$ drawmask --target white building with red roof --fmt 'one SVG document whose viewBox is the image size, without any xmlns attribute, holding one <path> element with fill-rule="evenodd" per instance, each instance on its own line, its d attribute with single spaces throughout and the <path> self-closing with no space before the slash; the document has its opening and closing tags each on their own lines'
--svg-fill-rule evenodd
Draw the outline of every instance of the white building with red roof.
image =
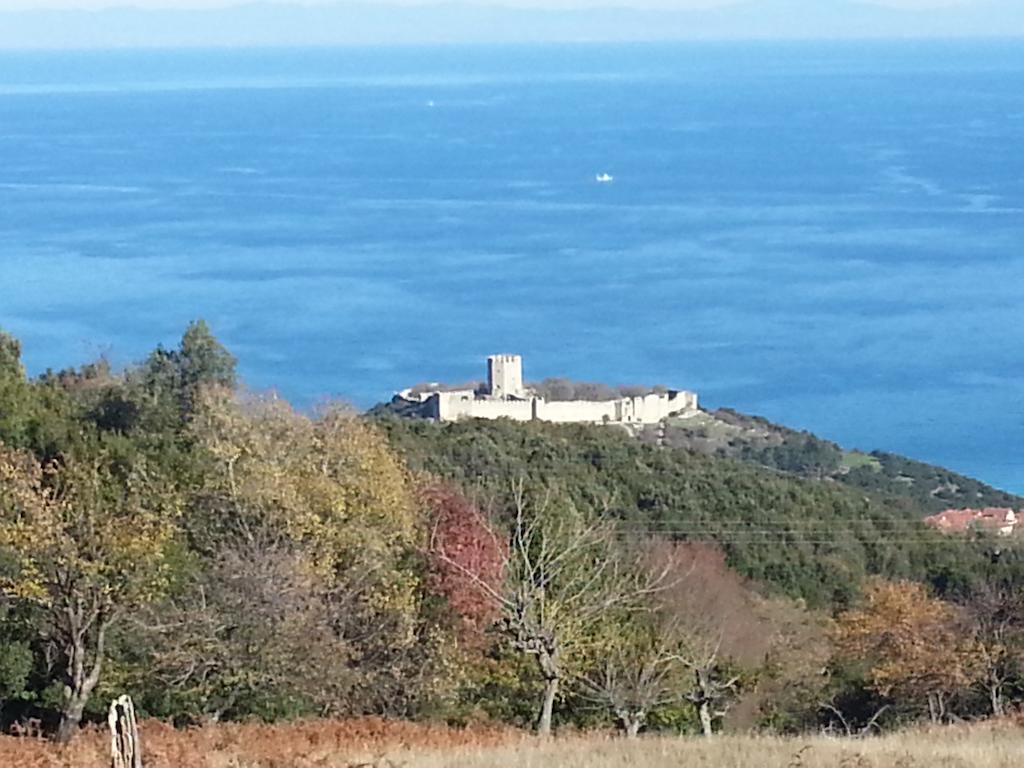
<svg viewBox="0 0 1024 768">
<path fill-rule="evenodd" d="M 989 507 L 981 509 L 950 509 L 924 518 L 925 523 L 941 531 L 951 533 L 963 533 L 973 530 L 979 530 L 993 532 L 1007 537 L 1013 533 L 1020 520 L 1014 509 Z"/>
</svg>

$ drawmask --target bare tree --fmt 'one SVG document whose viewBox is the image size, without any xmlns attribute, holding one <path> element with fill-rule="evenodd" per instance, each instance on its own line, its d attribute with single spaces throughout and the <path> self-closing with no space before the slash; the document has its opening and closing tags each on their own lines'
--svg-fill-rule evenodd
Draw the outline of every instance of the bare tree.
<svg viewBox="0 0 1024 768">
<path fill-rule="evenodd" d="M 983 690 L 989 700 L 993 716 L 1002 717 L 1007 713 L 1006 692 L 1014 680 L 1019 679 L 1024 662 L 1024 598 L 1017 589 L 996 585 L 986 584 L 974 596 L 967 608 L 965 618 L 974 637 L 975 662 L 978 666 L 977 683 Z"/>
<path fill-rule="evenodd" d="M 231 532 L 218 545 L 209 563 L 194 579 L 180 599 L 159 604 L 139 623 L 153 647 L 152 674 L 192 703 L 195 718 L 214 722 L 242 707 L 270 698 L 299 697 L 325 708 L 336 705 L 353 682 L 347 666 L 353 651 L 338 635 L 328 608 L 329 594 L 300 554 L 283 536 L 268 526 L 236 520 Z"/>
<path fill-rule="evenodd" d="M 820 708 L 827 711 L 837 719 L 843 728 L 846 737 L 865 736 L 870 733 L 872 729 L 880 729 L 878 723 L 883 714 L 890 709 L 891 705 L 887 704 L 880 706 L 864 725 L 855 726 L 834 703 L 822 700 L 819 704 Z M 834 730 L 833 724 L 829 724 L 829 731 Z"/>
<path fill-rule="evenodd" d="M 674 657 L 692 672 L 693 680 L 690 690 L 685 695 L 686 699 L 693 704 L 697 711 L 703 735 L 708 738 L 714 734 L 714 722 L 727 716 L 731 699 L 736 695 L 736 687 L 740 679 L 739 675 L 724 674 L 722 660 L 720 656 L 724 636 L 720 635 L 716 638 L 704 638 L 685 644 L 683 653 Z"/>
<path fill-rule="evenodd" d="M 608 706 L 630 737 L 637 734 L 653 711 L 661 707 L 688 702 L 695 708 L 704 736 L 712 736 L 716 722 L 724 718 L 739 695 L 742 667 L 764 664 L 766 655 L 776 642 L 777 628 L 763 613 L 764 602 L 741 577 L 727 566 L 722 551 L 707 545 L 661 542 L 647 543 L 643 564 L 660 587 L 646 594 L 647 611 L 632 617 L 627 626 L 620 626 L 600 664 L 582 679 L 584 697 Z"/>
<path fill-rule="evenodd" d="M 605 653 L 603 662 L 579 681 L 582 697 L 609 709 L 619 722 L 628 738 L 635 738 L 646 724 L 651 713 L 660 708 L 679 702 L 681 685 L 674 650 L 666 644 L 665 639 L 649 631 L 642 631 L 641 635 L 623 638 Z M 623 626 L 622 631 L 628 633 L 628 629 Z"/>
<path fill-rule="evenodd" d="M 668 587 L 654 597 L 659 623 L 658 632 L 667 646 L 673 649 L 669 658 L 688 672 L 689 681 L 682 696 L 694 706 L 701 724 L 702 733 L 709 738 L 714 732 L 715 722 L 725 717 L 736 698 L 741 677 L 737 672 L 737 668 L 762 662 L 773 641 L 772 629 L 759 613 L 759 601 L 745 581 L 728 567 L 722 551 L 706 545 L 665 543 L 656 546 L 651 555 L 655 569 L 669 574 Z"/>
<path fill-rule="evenodd" d="M 512 519 L 505 552 L 504 577 L 497 585 L 466 568 L 435 536 L 432 545 L 435 556 L 452 567 L 461 569 L 498 609 L 500 629 L 515 649 L 534 658 L 545 684 L 536 722 L 537 733 L 550 735 L 554 703 L 564 682 L 571 674 L 583 648 L 592 643 L 612 611 L 642 610 L 648 597 L 657 591 L 665 575 L 650 572 L 619 543 L 614 521 L 605 516 L 584 514 L 565 498 L 548 491 L 535 500 L 528 498 L 523 481 L 514 483 Z"/>
</svg>

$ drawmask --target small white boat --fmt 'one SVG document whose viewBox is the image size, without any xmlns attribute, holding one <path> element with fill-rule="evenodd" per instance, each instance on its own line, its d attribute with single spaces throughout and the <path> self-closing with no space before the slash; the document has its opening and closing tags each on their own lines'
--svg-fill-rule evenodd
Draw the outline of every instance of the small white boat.
<svg viewBox="0 0 1024 768">
<path fill-rule="evenodd" d="M 609 183 L 613 181 L 614 177 L 607 173 L 602 173 L 595 176 L 597 183 Z"/>
</svg>

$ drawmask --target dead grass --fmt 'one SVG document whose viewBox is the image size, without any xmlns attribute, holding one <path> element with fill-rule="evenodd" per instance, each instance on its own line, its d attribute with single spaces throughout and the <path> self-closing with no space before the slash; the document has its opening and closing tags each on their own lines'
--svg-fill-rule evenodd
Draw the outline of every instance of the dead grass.
<svg viewBox="0 0 1024 768">
<path fill-rule="evenodd" d="M 390 756 L 424 753 L 435 754 L 468 748 L 482 749 L 499 745 L 522 736 L 517 732 L 503 728 L 477 728 L 466 730 L 369 718 L 349 721 L 315 721 L 275 725 L 249 724 L 227 724 L 182 730 L 154 721 L 142 723 L 140 735 L 146 768 L 348 768 L 361 765 L 388 768 Z M 61 748 L 45 740 L 0 736 L 0 768 L 102 768 L 109 765 L 109 742 L 106 729 L 86 729 L 69 747 Z"/>
<path fill-rule="evenodd" d="M 462 748 L 452 752 L 418 756 L 408 761 L 407 768 L 606 768 L 1015 768 L 1024 765 L 1024 730 L 1010 726 L 1000 728 L 941 730 L 900 734 L 870 739 L 790 738 L 745 736 L 718 737 L 712 740 L 652 738 L 631 743 L 621 739 L 566 739 L 544 744 L 534 743 L 485 748 Z"/>
<path fill-rule="evenodd" d="M 746 736 L 726 736 L 713 739 L 645 738 L 632 743 L 618 738 L 578 736 L 542 741 L 508 729 L 460 730 L 370 719 L 344 722 L 313 722 L 284 725 L 225 725 L 178 731 L 159 723 L 144 723 L 143 735 L 147 768 L 633 768 L 952 768 L 1015 768 L 1024 765 L 1024 729 L 1011 723 L 975 727 L 924 730 L 861 740 Z M 0 737 L 0 766 L 14 768 L 102 768 L 108 764 L 106 734 L 92 729 L 65 750 L 41 740 Z"/>
</svg>

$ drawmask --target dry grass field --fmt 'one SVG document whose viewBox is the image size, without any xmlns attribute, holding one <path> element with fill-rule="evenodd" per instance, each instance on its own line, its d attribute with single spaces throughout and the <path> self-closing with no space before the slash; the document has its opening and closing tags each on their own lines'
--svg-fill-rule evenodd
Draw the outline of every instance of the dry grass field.
<svg viewBox="0 0 1024 768">
<path fill-rule="evenodd" d="M 622 740 L 571 739 L 544 744 L 524 744 L 482 749 L 464 747 L 447 754 L 422 755 L 408 760 L 407 768 L 802 768 L 1010 768 L 1024 765 L 1024 733 L 1006 731 L 944 732 L 908 734 L 862 740 L 849 740 L 818 738 L 795 739 L 727 736 L 712 740 L 651 738 L 632 743 Z"/>
<path fill-rule="evenodd" d="M 546 742 L 512 731 L 500 729 L 453 730 L 440 727 L 364 720 L 349 722 L 322 722 L 275 726 L 229 725 L 178 731 L 158 723 L 146 723 L 143 730 L 147 768 L 473 768 L 787 768 L 1015 768 L 1024 765 L 1024 728 L 1012 723 L 980 727 L 925 730 L 860 740 L 742 736 L 727 736 L 711 739 L 645 738 L 632 742 L 617 738 L 586 736 L 558 738 Z M 106 733 L 92 729 L 66 750 L 37 739 L 0 737 L 0 766 L 7 768 L 103 768 L 108 765 Z"/>
<path fill-rule="evenodd" d="M 500 745 L 522 737 L 520 733 L 505 728 L 458 730 L 443 727 L 368 719 L 347 721 L 319 721 L 274 725 L 252 724 L 225 724 L 179 731 L 159 722 L 148 721 L 141 724 L 140 733 L 145 768 L 310 768 L 314 766 L 342 768 L 363 763 L 387 765 L 386 756 L 403 763 L 416 753 L 441 754 L 471 747 L 478 750 Z M 69 747 L 62 748 L 42 739 L 0 736 L 0 768 L 106 768 L 110 764 L 108 731 L 104 728 L 91 728 L 83 731 Z"/>
</svg>

